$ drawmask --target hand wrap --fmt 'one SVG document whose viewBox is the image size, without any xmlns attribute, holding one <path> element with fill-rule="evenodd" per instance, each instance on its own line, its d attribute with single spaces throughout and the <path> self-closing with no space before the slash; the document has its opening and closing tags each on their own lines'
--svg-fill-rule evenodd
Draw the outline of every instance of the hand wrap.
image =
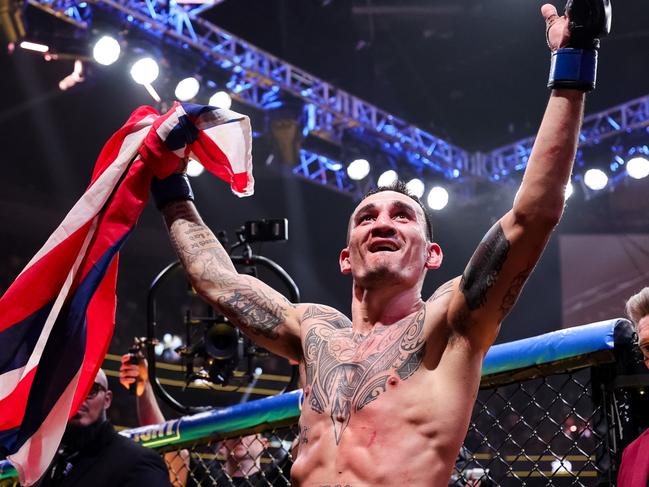
<svg viewBox="0 0 649 487">
<path fill-rule="evenodd" d="M 185 200 L 194 201 L 194 196 L 187 174 L 183 174 L 177 173 L 163 179 L 153 178 L 151 185 L 151 191 L 157 208 L 160 210 L 171 202 Z"/>
</svg>

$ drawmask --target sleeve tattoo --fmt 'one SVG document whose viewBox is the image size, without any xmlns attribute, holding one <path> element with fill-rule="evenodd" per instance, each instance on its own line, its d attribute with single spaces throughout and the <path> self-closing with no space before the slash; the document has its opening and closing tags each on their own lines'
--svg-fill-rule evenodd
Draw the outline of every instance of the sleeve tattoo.
<svg viewBox="0 0 649 487">
<path fill-rule="evenodd" d="M 248 331 L 272 339 L 279 337 L 276 328 L 286 321 L 288 307 L 293 306 L 282 296 L 278 294 L 279 298 L 267 295 L 258 281 L 251 277 L 239 274 L 230 259 L 228 254 L 208 228 L 200 221 L 195 213 L 186 204 L 170 205 L 167 215 L 170 223 L 171 241 L 190 277 L 197 285 L 197 290 L 202 282 L 210 285 L 213 304 L 228 318 Z"/>
</svg>

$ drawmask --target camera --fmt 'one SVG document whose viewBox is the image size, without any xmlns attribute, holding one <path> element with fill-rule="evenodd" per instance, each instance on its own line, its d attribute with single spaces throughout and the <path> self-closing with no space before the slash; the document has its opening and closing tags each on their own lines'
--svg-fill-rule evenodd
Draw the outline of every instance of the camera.
<svg viewBox="0 0 649 487">
<path fill-rule="evenodd" d="M 246 242 L 277 241 L 281 241 L 288 240 L 288 221 L 285 219 L 266 219 L 250 221 L 245 221 L 243 229 L 243 235 Z"/>
</svg>

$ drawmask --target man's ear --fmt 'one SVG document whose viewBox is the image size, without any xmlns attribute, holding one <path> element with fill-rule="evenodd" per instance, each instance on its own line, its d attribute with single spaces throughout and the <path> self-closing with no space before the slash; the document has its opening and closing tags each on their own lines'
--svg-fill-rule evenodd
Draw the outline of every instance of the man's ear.
<svg viewBox="0 0 649 487">
<path fill-rule="evenodd" d="M 340 270 L 342 274 L 349 274 L 351 271 L 351 266 L 349 260 L 349 251 L 348 247 L 347 247 L 340 251 L 339 261 L 340 269 Z"/>
<path fill-rule="evenodd" d="M 442 249 L 438 244 L 434 243 L 429 243 L 427 251 L 427 257 L 425 265 L 426 269 L 432 270 L 440 267 L 442 263 L 443 257 Z"/>
<path fill-rule="evenodd" d="M 111 390 L 107 390 L 104 395 L 104 410 L 108 410 L 112 404 L 113 394 Z"/>
</svg>

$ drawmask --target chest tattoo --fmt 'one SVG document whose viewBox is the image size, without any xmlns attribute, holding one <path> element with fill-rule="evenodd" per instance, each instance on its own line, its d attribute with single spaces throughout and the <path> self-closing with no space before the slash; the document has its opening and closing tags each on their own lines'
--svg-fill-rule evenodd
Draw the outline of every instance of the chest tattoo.
<svg viewBox="0 0 649 487">
<path fill-rule="evenodd" d="M 312 306 L 306 312 L 303 318 L 314 320 L 305 337 L 304 345 L 306 372 L 306 384 L 310 388 L 308 402 L 310 408 L 317 413 L 322 414 L 329 410 L 334 429 L 336 443 L 338 444 L 353 412 L 357 412 L 379 397 L 387 389 L 388 379 L 395 374 L 402 380 L 408 379 L 418 368 L 423 359 L 425 344 L 423 333 L 425 308 L 389 326 L 379 326 L 367 336 L 355 334 L 348 319 L 340 314 L 318 306 Z"/>
</svg>

